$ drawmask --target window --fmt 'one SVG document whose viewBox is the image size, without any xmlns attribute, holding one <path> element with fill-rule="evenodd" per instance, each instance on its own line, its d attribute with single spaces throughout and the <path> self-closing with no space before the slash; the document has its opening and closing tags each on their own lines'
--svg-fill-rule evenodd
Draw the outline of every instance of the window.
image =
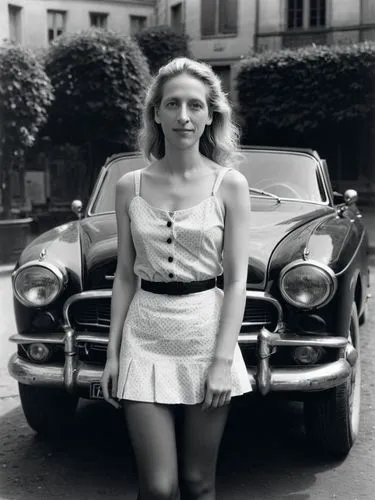
<svg viewBox="0 0 375 500">
<path fill-rule="evenodd" d="M 21 12 L 22 8 L 17 6 L 12 5 L 8 5 L 9 30 L 9 41 L 16 43 L 21 43 Z"/>
<path fill-rule="evenodd" d="M 91 12 L 89 13 L 90 17 L 90 26 L 100 28 L 106 29 L 107 28 L 108 14 L 106 13 Z"/>
<path fill-rule="evenodd" d="M 288 0 L 288 29 L 299 28 L 303 27 L 303 0 Z"/>
<path fill-rule="evenodd" d="M 48 19 L 48 41 L 51 42 L 57 37 L 61 35 L 65 31 L 66 17 L 66 12 L 60 11 L 49 10 L 47 13 Z"/>
<path fill-rule="evenodd" d="M 182 3 L 178 3 L 178 4 L 172 6 L 171 9 L 171 26 L 173 30 L 177 33 L 182 33 L 183 31 L 182 10 Z"/>
<path fill-rule="evenodd" d="M 147 17 L 145 16 L 135 16 L 131 15 L 130 18 L 130 35 L 133 36 L 147 27 Z"/>
<path fill-rule="evenodd" d="M 201 0 L 201 32 L 202 36 L 214 36 L 230 34 L 237 34 L 238 25 L 238 4 L 237 0 Z"/>
<path fill-rule="evenodd" d="M 310 16 L 309 23 L 310 27 L 321 27 L 325 26 L 326 22 L 326 4 L 325 0 L 310 0 L 310 13 L 309 11 Z"/>
<path fill-rule="evenodd" d="M 287 7 L 287 25 L 288 29 L 303 29 L 324 27 L 326 24 L 326 0 L 288 0 Z"/>
</svg>

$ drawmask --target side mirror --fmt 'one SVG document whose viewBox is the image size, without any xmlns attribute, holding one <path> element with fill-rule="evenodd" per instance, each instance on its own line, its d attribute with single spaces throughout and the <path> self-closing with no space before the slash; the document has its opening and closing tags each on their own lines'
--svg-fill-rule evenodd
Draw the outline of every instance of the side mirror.
<svg viewBox="0 0 375 500">
<path fill-rule="evenodd" d="M 347 206 L 349 206 L 356 203 L 358 199 L 358 194 L 356 190 L 353 189 L 349 189 L 345 191 L 344 196 L 344 201 Z"/>
<path fill-rule="evenodd" d="M 82 218 L 83 204 L 81 200 L 75 199 L 71 204 L 71 209 L 76 216 L 80 219 Z"/>
</svg>

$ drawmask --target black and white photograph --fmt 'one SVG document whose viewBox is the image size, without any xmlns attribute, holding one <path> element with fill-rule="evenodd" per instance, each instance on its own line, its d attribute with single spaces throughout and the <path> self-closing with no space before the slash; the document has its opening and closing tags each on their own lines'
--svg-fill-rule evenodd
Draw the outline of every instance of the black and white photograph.
<svg viewBox="0 0 375 500">
<path fill-rule="evenodd" d="M 373 500 L 375 486 L 375 0 L 0 0 L 0 500 Z"/>
</svg>

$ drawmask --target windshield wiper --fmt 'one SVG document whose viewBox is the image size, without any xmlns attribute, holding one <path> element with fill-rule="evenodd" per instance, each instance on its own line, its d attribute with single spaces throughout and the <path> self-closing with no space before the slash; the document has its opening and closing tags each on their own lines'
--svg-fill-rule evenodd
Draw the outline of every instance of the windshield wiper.
<svg viewBox="0 0 375 500">
<path fill-rule="evenodd" d="M 249 190 L 250 192 L 254 192 L 260 194 L 264 196 L 268 196 L 273 198 L 277 200 L 278 203 L 282 203 L 281 202 L 280 198 L 276 195 L 267 191 L 261 190 L 256 188 L 250 187 Z"/>
</svg>

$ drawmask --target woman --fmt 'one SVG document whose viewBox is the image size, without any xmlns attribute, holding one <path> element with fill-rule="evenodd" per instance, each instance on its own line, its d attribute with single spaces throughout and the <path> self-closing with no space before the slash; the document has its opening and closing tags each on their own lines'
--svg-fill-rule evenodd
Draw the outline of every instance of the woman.
<svg viewBox="0 0 375 500">
<path fill-rule="evenodd" d="M 138 469 L 140 499 L 188 499 L 215 500 L 215 476 L 217 456 L 231 398 L 252 390 L 237 342 L 244 311 L 248 256 L 248 241 L 250 206 L 247 180 L 243 175 L 231 167 L 236 159 L 238 131 L 231 121 L 231 110 L 218 79 L 208 65 L 184 58 L 178 58 L 161 68 L 150 88 L 146 99 L 141 142 L 145 156 L 152 162 L 147 167 L 124 175 L 116 187 L 116 209 L 118 229 L 118 263 L 113 287 L 110 336 L 102 384 L 105 399 L 116 407 L 122 402 Z M 182 415 L 181 434 L 176 445 L 176 407 Z M 224 272 L 224 292 L 216 286 L 215 278 Z M 141 288 L 137 288 L 137 278 L 141 278 Z"/>
</svg>

